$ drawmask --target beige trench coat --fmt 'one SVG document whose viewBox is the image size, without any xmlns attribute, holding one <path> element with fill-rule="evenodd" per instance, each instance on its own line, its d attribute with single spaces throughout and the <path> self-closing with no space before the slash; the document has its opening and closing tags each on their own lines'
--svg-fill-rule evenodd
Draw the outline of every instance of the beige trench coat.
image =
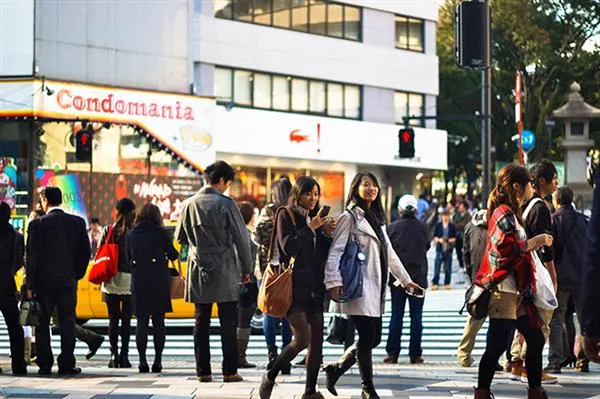
<svg viewBox="0 0 600 399">
<path fill-rule="evenodd" d="M 326 265 L 324 283 L 327 289 L 342 286 L 342 278 L 338 268 L 340 260 L 350 235 L 354 228 L 354 221 L 350 212 L 354 213 L 358 221 L 358 237 L 361 247 L 367 258 L 362 267 L 363 277 L 363 293 L 362 297 L 337 305 L 336 311 L 350 315 L 356 315 L 374 317 L 380 317 L 384 312 L 385 295 L 381 299 L 381 284 L 382 280 L 379 249 L 380 247 L 378 238 L 371 226 L 366 219 L 362 209 L 355 207 L 351 210 L 347 210 L 338 217 L 336 230 L 335 230 Z M 381 226 L 385 238 L 388 257 L 388 269 L 395 279 L 399 281 L 402 286 L 413 282 L 393 249 L 384 226 Z"/>
</svg>

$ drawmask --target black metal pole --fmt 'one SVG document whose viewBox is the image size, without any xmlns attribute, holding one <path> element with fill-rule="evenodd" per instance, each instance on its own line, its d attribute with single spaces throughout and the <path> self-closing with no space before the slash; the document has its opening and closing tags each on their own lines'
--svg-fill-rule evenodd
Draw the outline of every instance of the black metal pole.
<svg viewBox="0 0 600 399">
<path fill-rule="evenodd" d="M 491 98 L 492 94 L 491 59 L 491 25 L 489 8 L 489 2 L 485 0 L 486 10 L 484 14 L 484 21 L 485 25 L 484 34 L 484 68 L 482 72 L 482 113 L 481 136 L 481 150 L 482 172 L 482 192 L 481 203 L 482 208 L 486 208 L 489 195 L 491 188 Z"/>
</svg>

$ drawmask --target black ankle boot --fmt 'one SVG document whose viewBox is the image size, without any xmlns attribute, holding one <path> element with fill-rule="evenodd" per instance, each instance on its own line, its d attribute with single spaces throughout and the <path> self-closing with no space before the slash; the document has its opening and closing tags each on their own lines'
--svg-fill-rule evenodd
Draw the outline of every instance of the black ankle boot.
<svg viewBox="0 0 600 399">
<path fill-rule="evenodd" d="M 361 399 L 380 399 L 380 397 L 375 390 L 375 389 L 372 383 L 368 385 L 363 384 L 361 395 Z"/>
<path fill-rule="evenodd" d="M 110 359 L 108 364 L 108 368 L 119 368 L 119 357 L 115 352 L 111 354 Z"/>
<path fill-rule="evenodd" d="M 128 358 L 128 352 L 124 351 L 122 351 L 119 357 L 119 368 L 131 368 L 132 366 Z"/>
<path fill-rule="evenodd" d="M 268 359 L 267 370 L 270 370 L 273 364 L 277 357 L 277 347 L 273 347 L 268 349 Z"/>
<path fill-rule="evenodd" d="M 330 364 L 323 367 L 322 369 L 326 374 L 326 386 L 328 390 L 332 395 L 337 396 L 337 392 L 335 388 L 335 385 L 341 376 L 350 368 L 356 363 L 356 347 L 352 346 L 344 353 L 337 363 Z"/>
</svg>

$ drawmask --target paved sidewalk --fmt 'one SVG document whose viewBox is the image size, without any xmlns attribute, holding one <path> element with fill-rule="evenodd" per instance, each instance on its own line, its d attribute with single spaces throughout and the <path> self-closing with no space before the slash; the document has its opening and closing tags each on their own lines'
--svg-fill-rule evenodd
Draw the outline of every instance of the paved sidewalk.
<svg viewBox="0 0 600 399">
<path fill-rule="evenodd" d="M 30 376 L 18 378 L 6 373 L 0 376 L 0 398 L 129 399 L 189 398 L 212 399 L 258 398 L 257 390 L 264 368 L 264 362 L 259 368 L 240 371 L 245 380 L 240 383 L 223 384 L 221 374 L 215 374 L 215 383 L 201 384 L 196 380 L 193 362 L 165 361 L 163 374 L 138 374 L 137 368 L 112 370 L 99 365 L 99 361 L 79 363 L 85 369 L 82 375 L 72 378 L 61 378 L 57 376 L 42 378 L 37 376 L 35 367 L 30 367 Z M 433 362 L 417 366 L 411 365 L 406 362 L 396 365 L 383 365 L 380 358 L 375 367 L 375 381 L 379 394 L 384 398 L 472 398 L 472 386 L 476 384 L 477 368 L 462 368 L 451 362 Z M 600 398 L 600 366 L 594 365 L 591 372 L 586 374 L 566 370 L 560 375 L 558 384 L 547 387 L 550 398 L 580 399 L 587 398 Z M 303 392 L 305 369 L 293 368 L 291 376 L 277 378 L 278 385 L 273 392 L 273 399 L 283 399 L 300 398 Z M 509 381 L 507 373 L 498 373 L 493 390 L 497 398 L 526 398 L 526 384 Z M 343 377 L 338 384 L 339 399 L 360 398 L 360 379 L 357 368 L 353 368 L 348 375 Z M 334 398 L 324 388 L 324 378 L 319 378 L 319 384 L 323 394 L 328 398 Z M 213 370 L 218 371 L 221 367 L 214 363 Z"/>
</svg>

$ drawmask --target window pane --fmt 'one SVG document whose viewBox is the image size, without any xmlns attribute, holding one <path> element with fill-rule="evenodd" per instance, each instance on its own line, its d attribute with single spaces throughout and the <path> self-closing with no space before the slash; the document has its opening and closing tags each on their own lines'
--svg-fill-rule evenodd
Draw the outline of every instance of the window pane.
<svg viewBox="0 0 600 399">
<path fill-rule="evenodd" d="M 290 15 L 291 17 L 290 8 L 290 0 L 273 0 L 273 25 L 279 27 L 290 28 Z"/>
<path fill-rule="evenodd" d="M 254 74 L 253 99 L 253 106 L 260 108 L 271 108 L 271 76 L 269 75 L 256 73 Z"/>
<path fill-rule="evenodd" d="M 338 4 L 329 4 L 328 9 L 327 20 L 328 18 L 327 33 L 328 35 L 341 38 L 343 35 L 343 6 Z"/>
<path fill-rule="evenodd" d="M 419 51 L 423 51 L 423 21 L 415 19 L 409 19 L 408 24 L 408 48 L 412 50 Z"/>
<path fill-rule="evenodd" d="M 360 40 L 361 20 L 361 12 L 360 8 L 356 7 L 345 6 L 345 13 L 344 20 L 345 32 L 344 37 L 348 39 L 355 40 Z"/>
<path fill-rule="evenodd" d="M 333 116 L 344 116 L 344 98 L 343 85 L 339 84 L 329 83 L 327 85 L 327 114 Z"/>
<path fill-rule="evenodd" d="M 215 89 L 214 91 L 218 101 L 232 101 L 232 70 L 224 68 L 215 68 Z"/>
<path fill-rule="evenodd" d="M 271 19 L 272 15 L 271 8 L 271 0 L 254 0 L 253 6 L 254 10 L 254 22 L 260 24 L 271 25 Z"/>
<path fill-rule="evenodd" d="M 327 20 L 326 15 L 327 7 L 324 1 L 320 0 L 310 0 L 310 33 L 323 34 L 323 36 L 326 32 L 326 22 Z"/>
<path fill-rule="evenodd" d="M 420 94 L 410 94 L 408 98 L 409 103 L 408 104 L 409 116 L 423 116 L 424 96 Z M 411 120 L 410 124 L 420 126 L 423 124 L 423 120 Z"/>
<path fill-rule="evenodd" d="M 304 79 L 292 78 L 292 111 L 307 112 L 308 110 L 308 81 Z"/>
<path fill-rule="evenodd" d="M 279 110 L 289 110 L 290 105 L 289 90 L 289 81 L 287 78 L 278 76 L 273 76 L 273 108 Z"/>
<path fill-rule="evenodd" d="M 326 100 L 325 83 L 316 81 L 310 81 L 310 112 L 321 113 L 325 113 Z"/>
<path fill-rule="evenodd" d="M 252 5 L 252 0 L 236 0 L 234 7 L 234 19 L 242 21 L 252 22 L 252 16 L 253 12 Z"/>
<path fill-rule="evenodd" d="M 229 19 L 233 18 L 232 17 L 232 11 L 233 1 L 231 0 L 215 0 L 214 3 L 214 7 L 215 17 Z"/>
<path fill-rule="evenodd" d="M 404 49 L 408 49 L 408 38 L 407 36 L 408 22 L 407 18 L 403 17 L 398 17 L 397 15 L 396 20 L 395 28 L 396 32 L 396 47 Z"/>
<path fill-rule="evenodd" d="M 292 29 L 307 32 L 308 30 L 308 0 L 292 0 Z"/>
<path fill-rule="evenodd" d="M 361 104 L 360 87 L 358 86 L 346 85 L 344 92 L 344 104 L 345 112 L 344 110 L 345 117 L 357 119 L 360 118 L 360 108 Z"/>
<path fill-rule="evenodd" d="M 246 105 L 250 106 L 252 104 L 251 97 L 251 90 L 252 76 L 251 72 L 245 71 L 236 70 L 234 73 L 234 102 L 241 105 Z"/>
<path fill-rule="evenodd" d="M 403 92 L 396 92 L 394 98 L 395 113 L 395 117 L 396 123 L 403 123 L 403 117 L 407 116 L 408 106 L 408 94 Z"/>
</svg>

